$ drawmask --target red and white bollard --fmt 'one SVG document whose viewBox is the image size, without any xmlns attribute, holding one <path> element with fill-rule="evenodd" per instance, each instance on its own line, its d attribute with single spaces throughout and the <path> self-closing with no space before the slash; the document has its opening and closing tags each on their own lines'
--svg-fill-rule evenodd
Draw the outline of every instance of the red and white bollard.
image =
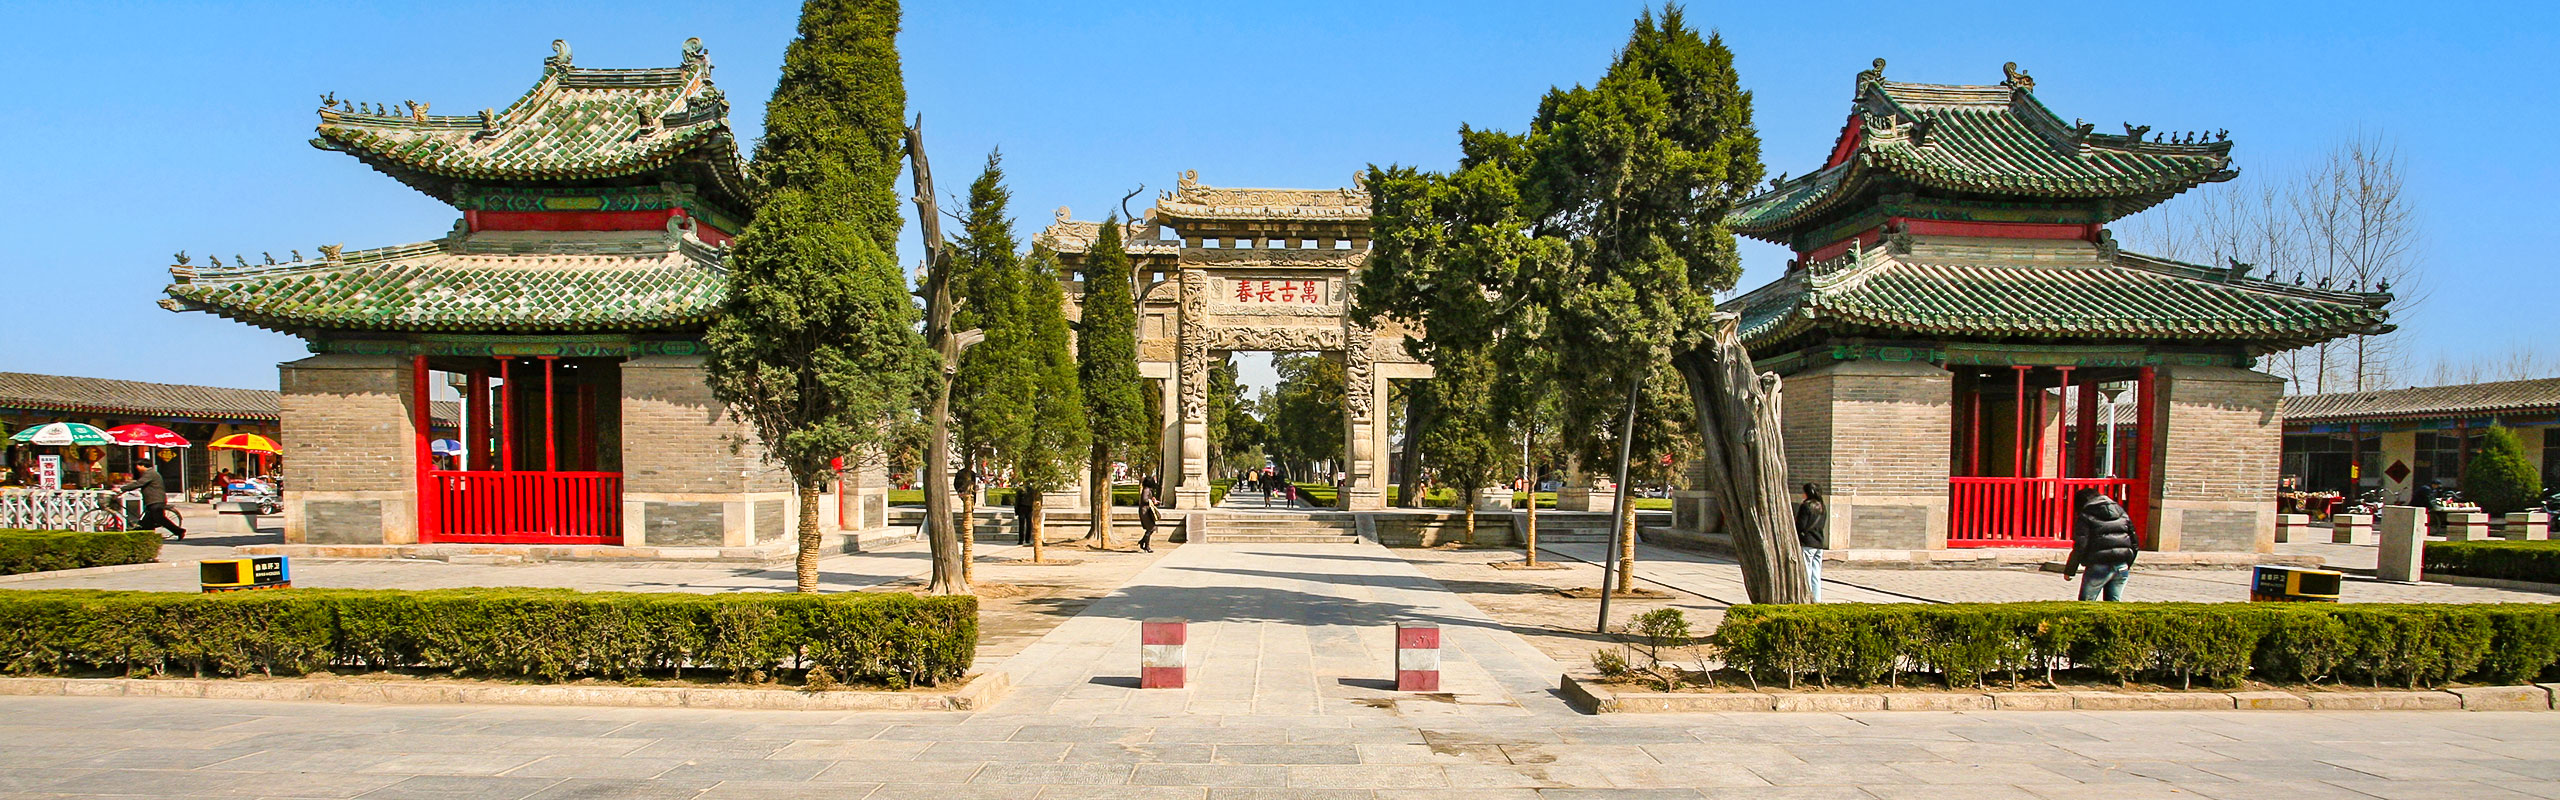
<svg viewBox="0 0 2560 800">
<path fill-rule="evenodd" d="M 1434 623 L 1399 623 L 1396 628 L 1396 687 L 1398 691 L 1437 692 L 1440 687 L 1440 628 Z"/>
<path fill-rule="evenodd" d="M 1161 618 L 1142 621 L 1140 664 L 1140 689 L 1175 689 L 1184 688 L 1187 629 L 1187 622 L 1181 619 Z"/>
</svg>

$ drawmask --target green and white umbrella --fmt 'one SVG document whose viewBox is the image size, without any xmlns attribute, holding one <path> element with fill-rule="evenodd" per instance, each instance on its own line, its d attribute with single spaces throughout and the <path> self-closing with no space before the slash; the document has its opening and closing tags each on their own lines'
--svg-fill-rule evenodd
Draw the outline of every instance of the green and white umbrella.
<svg viewBox="0 0 2560 800">
<path fill-rule="evenodd" d="M 113 439 L 105 432 L 91 425 L 69 422 L 55 422 L 28 428 L 10 436 L 11 440 L 20 443 L 49 446 L 114 445 Z"/>
</svg>

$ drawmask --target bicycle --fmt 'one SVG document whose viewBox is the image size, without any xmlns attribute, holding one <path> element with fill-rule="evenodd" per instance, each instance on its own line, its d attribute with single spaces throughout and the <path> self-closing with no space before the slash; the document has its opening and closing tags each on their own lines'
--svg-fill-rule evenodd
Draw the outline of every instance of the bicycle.
<svg viewBox="0 0 2560 800">
<path fill-rule="evenodd" d="M 100 497 L 97 502 L 98 507 L 83 513 L 74 525 L 77 530 L 99 532 L 132 530 L 131 523 L 140 521 L 140 513 L 138 507 L 131 516 L 126 513 L 123 495 L 109 494 Z M 184 529 L 183 513 L 173 507 L 165 509 L 165 516 L 174 527 Z M 170 538 L 171 534 L 161 528 L 160 533 L 163 538 Z"/>
</svg>

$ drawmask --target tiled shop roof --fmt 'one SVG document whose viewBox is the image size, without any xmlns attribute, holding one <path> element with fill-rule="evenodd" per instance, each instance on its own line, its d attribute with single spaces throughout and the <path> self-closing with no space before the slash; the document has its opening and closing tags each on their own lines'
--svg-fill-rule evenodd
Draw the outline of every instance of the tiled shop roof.
<svg viewBox="0 0 2560 800">
<path fill-rule="evenodd" d="M 113 414 L 239 421 L 275 421 L 278 417 L 279 403 L 276 391 L 11 372 L 0 372 L 0 408 L 74 413 Z"/>
<path fill-rule="evenodd" d="M 2560 378 L 2538 379 L 2286 397 L 2283 407 L 2286 422 L 2337 422 L 2464 417 L 2516 412 L 2560 410 Z"/>
</svg>

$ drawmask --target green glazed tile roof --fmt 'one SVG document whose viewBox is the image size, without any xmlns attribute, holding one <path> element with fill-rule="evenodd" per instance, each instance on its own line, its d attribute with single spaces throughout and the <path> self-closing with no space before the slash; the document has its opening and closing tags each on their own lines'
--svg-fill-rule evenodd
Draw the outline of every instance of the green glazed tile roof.
<svg viewBox="0 0 2560 800">
<path fill-rule="evenodd" d="M 1882 81 L 1880 71 L 1863 76 L 1843 138 L 1857 143 L 1840 163 L 1787 181 L 1738 204 L 1728 219 L 1737 231 L 1775 241 L 1824 210 L 1856 198 L 1866 186 L 1886 176 L 1948 191 L 2030 198 L 2111 200 L 2106 217 L 2112 219 L 2139 211 L 2198 184 L 2230 178 L 2230 142 L 2219 135 L 2163 134 L 2157 143 L 2135 137 L 2148 129 L 2106 133 L 2063 121 L 2033 97 L 2033 82 L 2020 74 L 2010 83 L 1987 86 L 1958 86 Z"/>
<path fill-rule="evenodd" d="M 1745 342 L 1756 349 L 1815 332 L 1945 339 L 1973 338 L 2233 342 L 2271 350 L 2301 346 L 2355 333 L 2387 331 L 2384 294 L 2314 289 L 2233 276 L 2231 272 L 2129 253 L 2101 260 L 2093 246 L 2086 257 L 1987 263 L 1978 259 L 1899 255 L 1878 248 L 1791 272 L 1787 276 L 1722 304 L 1739 313 Z"/>
<path fill-rule="evenodd" d="M 726 115 L 727 103 L 709 79 L 710 64 L 696 43 L 688 43 L 683 66 L 651 69 L 591 69 L 569 66 L 565 52 L 547 61 L 542 81 L 507 107 L 481 115 L 446 116 L 375 105 L 335 104 L 322 107 L 314 147 L 348 153 L 438 199 L 453 201 L 455 183 L 510 184 L 671 180 L 695 184 L 703 193 L 744 211 L 744 171 Z"/>
<path fill-rule="evenodd" d="M 428 332 L 551 332 L 673 329 L 699 325 L 712 317 L 725 292 L 725 274 L 715 252 L 688 236 L 673 240 L 659 233 L 544 234 L 511 232 L 482 234 L 343 254 L 340 259 L 261 266 L 216 268 L 173 267 L 163 306 L 177 311 L 200 310 L 292 334 L 317 329 Z"/>
</svg>

